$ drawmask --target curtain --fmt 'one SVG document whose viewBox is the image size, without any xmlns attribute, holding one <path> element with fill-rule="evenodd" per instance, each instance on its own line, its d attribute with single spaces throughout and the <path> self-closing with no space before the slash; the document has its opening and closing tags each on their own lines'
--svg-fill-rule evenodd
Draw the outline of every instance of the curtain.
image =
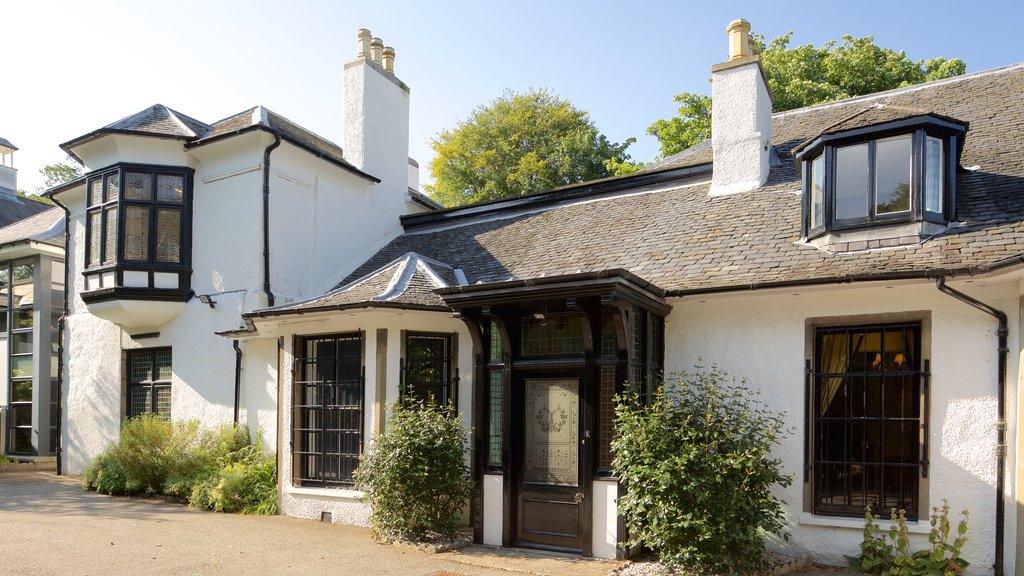
<svg viewBox="0 0 1024 576">
<path fill-rule="evenodd" d="M 823 335 L 820 347 L 821 360 L 820 373 L 831 374 L 838 374 L 848 372 L 849 347 L 846 333 Z M 819 416 L 824 416 L 831 404 L 836 398 L 845 380 L 843 376 L 821 377 L 821 388 L 819 410 Z M 855 353 L 860 351 L 864 338 L 864 334 L 852 334 L 853 349 Z"/>
</svg>

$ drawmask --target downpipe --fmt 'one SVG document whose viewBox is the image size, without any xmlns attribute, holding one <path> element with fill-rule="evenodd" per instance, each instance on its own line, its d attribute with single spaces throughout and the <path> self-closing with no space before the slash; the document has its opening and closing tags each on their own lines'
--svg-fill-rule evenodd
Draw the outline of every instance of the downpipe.
<svg viewBox="0 0 1024 576">
<path fill-rule="evenodd" d="M 998 322 L 997 335 L 998 339 L 997 402 L 997 445 L 996 449 L 997 461 L 996 492 L 996 526 L 994 576 L 1004 576 L 1004 493 L 1005 489 L 1004 482 L 1006 452 L 1005 433 L 1007 428 L 1005 410 L 1007 356 L 1008 352 L 1008 318 L 1006 313 L 946 285 L 944 276 L 939 276 L 936 280 L 936 286 L 938 290 L 952 297 L 996 318 Z"/>
<path fill-rule="evenodd" d="M 70 212 L 69 208 L 57 200 L 51 193 L 46 196 L 57 206 L 63 210 L 65 223 L 63 277 L 64 281 L 63 304 L 62 313 L 58 320 L 58 332 L 57 367 L 56 432 L 57 436 L 55 444 L 56 468 L 56 474 L 59 476 L 63 475 L 62 452 L 63 385 L 65 380 L 64 343 L 66 328 L 66 322 L 69 312 L 69 294 L 73 287 L 69 284 L 70 246 Z"/>
<path fill-rule="evenodd" d="M 270 265 L 270 255 L 269 251 L 270 243 L 270 208 L 269 204 L 270 192 L 270 153 L 281 144 L 281 135 L 273 131 L 274 141 L 264 150 L 263 167 L 263 185 L 262 196 L 263 220 L 262 224 L 263 232 L 263 258 L 264 292 L 267 298 L 268 306 L 274 306 L 275 298 L 271 288 Z"/>
<path fill-rule="evenodd" d="M 240 396 L 241 380 L 242 358 L 242 352 L 238 339 L 233 339 L 232 342 L 235 353 L 234 391 L 234 404 L 233 421 L 236 427 L 238 426 L 240 414 Z"/>
</svg>

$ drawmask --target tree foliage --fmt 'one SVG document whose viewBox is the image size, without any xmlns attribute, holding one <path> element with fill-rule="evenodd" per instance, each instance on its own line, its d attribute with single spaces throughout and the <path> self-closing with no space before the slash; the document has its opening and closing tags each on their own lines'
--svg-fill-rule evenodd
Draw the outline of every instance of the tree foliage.
<svg viewBox="0 0 1024 576">
<path fill-rule="evenodd" d="M 436 155 L 429 165 L 435 183 L 424 187 L 436 200 L 447 206 L 513 197 L 593 179 L 635 171 L 640 165 L 631 163 L 625 150 L 635 140 L 631 138 L 620 144 L 609 141 L 594 125 L 586 111 L 579 109 L 546 89 L 531 89 L 523 94 L 507 90 L 488 105 L 478 107 L 454 129 L 443 131 L 430 143 Z"/>
<path fill-rule="evenodd" d="M 65 162 L 50 164 L 39 170 L 40 174 L 44 176 L 45 180 L 43 185 L 37 188 L 37 194 L 41 194 L 48 189 L 75 179 L 82 175 L 81 169 L 72 158 L 67 157 Z"/>
<path fill-rule="evenodd" d="M 791 31 L 766 43 L 761 36 L 754 36 L 754 47 L 760 51 L 762 63 L 775 100 L 774 111 L 782 111 L 921 83 L 963 74 L 967 68 L 962 60 L 941 58 L 913 61 L 903 52 L 877 46 L 870 35 L 859 39 L 845 34 L 840 41 L 828 41 L 820 47 L 809 45 L 790 47 Z M 705 95 L 686 92 L 674 96 L 680 106 L 677 117 L 655 121 L 646 132 L 657 137 L 661 146 L 661 156 L 668 156 L 710 138 L 711 98 Z"/>
</svg>

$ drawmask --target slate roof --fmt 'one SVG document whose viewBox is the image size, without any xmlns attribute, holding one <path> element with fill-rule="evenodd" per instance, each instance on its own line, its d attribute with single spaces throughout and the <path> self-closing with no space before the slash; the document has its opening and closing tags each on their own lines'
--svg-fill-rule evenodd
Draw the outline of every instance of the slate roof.
<svg viewBox="0 0 1024 576">
<path fill-rule="evenodd" d="M 58 246 L 63 248 L 65 227 L 64 212 L 58 208 L 52 207 L 44 211 L 11 224 L 0 228 L 0 246 L 21 242 L 32 241 Z"/>
<path fill-rule="evenodd" d="M 21 220 L 50 209 L 50 205 L 39 202 L 18 196 L 14 191 L 7 191 L 0 188 L 0 227 L 4 227 Z"/>
<path fill-rule="evenodd" d="M 423 217 L 342 281 L 348 284 L 411 251 L 462 268 L 470 283 L 488 282 L 624 268 L 673 294 L 809 282 L 838 282 L 894 276 L 918 277 L 940 273 L 957 274 L 981 272 L 1024 254 L 1024 82 L 1024 64 L 1010 67 L 773 115 L 773 144 L 781 162 L 772 165 L 767 185 L 753 192 L 709 197 L 710 174 L 689 174 L 662 191 L 629 194 L 629 190 L 532 209 L 520 198 L 515 212 L 483 211 L 459 224 L 440 220 L 448 211 L 438 212 L 433 226 Z M 929 239 L 903 238 L 849 244 L 843 252 L 829 252 L 801 242 L 801 184 L 792 149 L 837 124 L 876 106 L 915 108 L 969 123 L 961 159 L 962 166 L 979 166 L 975 171 L 959 171 L 957 186 L 957 218 L 960 223 Z M 711 145 L 702 144 L 672 157 L 648 171 L 711 163 Z"/>
<path fill-rule="evenodd" d="M 369 273 L 364 277 L 339 287 L 322 296 L 300 302 L 258 310 L 250 316 L 271 316 L 303 312 L 370 307 L 391 307 L 430 310 L 449 310 L 434 290 L 459 284 L 458 276 L 454 269 L 446 264 L 414 253 L 408 253 Z"/>
<path fill-rule="evenodd" d="M 261 128 L 278 133 L 283 139 L 317 156 L 348 170 L 373 180 L 380 181 L 372 176 L 361 171 L 345 160 L 340 146 L 261 106 L 254 107 L 209 125 L 160 104 L 156 104 L 146 109 L 61 145 L 64 151 L 81 162 L 73 150 L 77 146 L 104 135 L 114 133 L 132 134 L 185 140 L 187 147 L 198 146 L 249 130 Z"/>
<path fill-rule="evenodd" d="M 0 138 L 0 147 L 5 147 L 10 149 L 16 151 L 19 149 L 16 147 L 9 141 L 1 137 Z"/>
</svg>

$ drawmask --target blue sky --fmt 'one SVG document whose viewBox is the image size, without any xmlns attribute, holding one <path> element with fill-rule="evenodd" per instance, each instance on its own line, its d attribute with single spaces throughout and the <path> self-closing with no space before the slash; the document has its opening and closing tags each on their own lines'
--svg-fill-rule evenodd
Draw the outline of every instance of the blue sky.
<svg viewBox="0 0 1024 576">
<path fill-rule="evenodd" d="M 793 30 L 793 44 L 819 44 L 846 34 L 875 37 L 877 45 L 902 50 L 915 60 L 939 56 L 963 58 L 970 73 L 1024 61 L 1024 44 L 1018 32 L 1024 17 L 1024 2 L 914 2 L 796 3 L 788 2 L 548 1 L 481 2 L 453 1 L 196 1 L 154 2 L 14 0 L 0 6 L 1 70 L 4 87 L 0 92 L 0 135 L 18 146 L 19 187 L 31 191 L 42 183 L 37 171 L 45 164 L 64 160 L 58 145 L 158 102 L 209 123 L 259 103 L 338 143 L 342 132 L 342 65 L 355 56 L 355 30 L 365 27 L 396 49 L 396 74 L 411 87 L 410 155 L 419 160 L 426 181 L 431 139 L 504 91 L 546 87 L 588 112 L 598 128 L 615 142 L 634 136 L 639 140 L 629 150 L 636 160 L 651 161 L 658 154 L 657 142 L 644 131 L 655 120 L 675 114 L 673 94 L 683 91 L 708 91 L 709 66 L 726 58 L 725 26 L 739 16 L 769 39 Z"/>
</svg>

